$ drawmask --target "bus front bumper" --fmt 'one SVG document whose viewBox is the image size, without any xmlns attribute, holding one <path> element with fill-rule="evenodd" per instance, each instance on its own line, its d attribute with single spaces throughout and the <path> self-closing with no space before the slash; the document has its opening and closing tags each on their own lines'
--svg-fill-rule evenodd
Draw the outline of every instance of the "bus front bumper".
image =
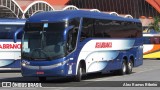
<svg viewBox="0 0 160 90">
<path fill-rule="evenodd" d="M 60 77 L 71 76 L 75 74 L 75 71 L 74 73 L 73 68 L 77 65 L 69 65 L 65 63 L 64 64 L 62 63 L 58 63 L 60 64 L 55 64 L 48 66 L 36 66 L 24 65 L 22 64 L 21 70 L 22 76 L 26 77 L 30 76 L 28 77 Z"/>
</svg>

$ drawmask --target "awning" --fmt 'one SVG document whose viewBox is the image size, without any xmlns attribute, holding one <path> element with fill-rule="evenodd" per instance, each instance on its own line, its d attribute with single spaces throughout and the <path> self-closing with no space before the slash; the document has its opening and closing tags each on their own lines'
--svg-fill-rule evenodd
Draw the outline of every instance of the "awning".
<svg viewBox="0 0 160 90">
<path fill-rule="evenodd" d="M 147 2 L 153 7 L 158 11 L 156 12 L 159 12 L 160 14 L 160 0 L 146 0 L 146 2 Z"/>
</svg>

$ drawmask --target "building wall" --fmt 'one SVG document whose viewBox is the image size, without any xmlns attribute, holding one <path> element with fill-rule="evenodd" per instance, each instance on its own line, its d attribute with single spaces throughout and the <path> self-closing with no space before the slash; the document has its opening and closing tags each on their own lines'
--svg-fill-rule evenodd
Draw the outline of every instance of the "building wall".
<svg viewBox="0 0 160 90">
<path fill-rule="evenodd" d="M 78 7 L 79 8 L 89 8 L 93 9 L 94 8 L 98 9 L 102 11 L 114 11 L 120 14 L 130 14 L 135 18 L 139 18 L 141 16 L 152 17 L 159 16 L 160 14 L 149 4 L 144 0 L 71 0 L 66 4 L 70 5 L 74 5 Z"/>
</svg>

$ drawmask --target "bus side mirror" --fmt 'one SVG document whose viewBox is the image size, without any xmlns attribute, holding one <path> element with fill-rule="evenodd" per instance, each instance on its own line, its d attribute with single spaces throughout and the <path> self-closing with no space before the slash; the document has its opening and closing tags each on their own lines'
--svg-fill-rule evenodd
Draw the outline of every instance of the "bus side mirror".
<svg viewBox="0 0 160 90">
<path fill-rule="evenodd" d="M 15 44 L 17 41 L 17 37 L 19 33 L 23 32 L 23 28 L 19 28 L 18 30 L 14 32 L 14 35 L 13 38 Z"/>
</svg>

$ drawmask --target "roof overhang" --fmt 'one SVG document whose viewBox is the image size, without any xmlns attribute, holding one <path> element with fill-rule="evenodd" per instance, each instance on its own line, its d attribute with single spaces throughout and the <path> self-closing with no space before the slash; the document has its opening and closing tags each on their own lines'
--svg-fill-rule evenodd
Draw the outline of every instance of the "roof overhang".
<svg viewBox="0 0 160 90">
<path fill-rule="evenodd" d="M 146 0 L 146 2 L 147 2 L 153 7 L 158 11 L 156 12 L 159 12 L 160 14 L 160 0 Z"/>
</svg>

